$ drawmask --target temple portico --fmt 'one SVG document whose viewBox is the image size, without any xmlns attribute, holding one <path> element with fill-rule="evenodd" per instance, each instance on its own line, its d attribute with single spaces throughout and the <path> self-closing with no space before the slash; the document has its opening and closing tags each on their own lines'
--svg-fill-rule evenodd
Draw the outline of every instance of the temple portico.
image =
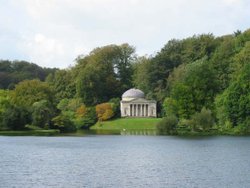
<svg viewBox="0 0 250 188">
<path fill-rule="evenodd" d="M 144 98 L 144 94 L 141 90 L 135 89 L 131 89 L 127 91 L 122 95 L 121 106 L 121 116 L 124 117 L 156 117 L 156 101 L 152 100 L 147 100 Z"/>
</svg>

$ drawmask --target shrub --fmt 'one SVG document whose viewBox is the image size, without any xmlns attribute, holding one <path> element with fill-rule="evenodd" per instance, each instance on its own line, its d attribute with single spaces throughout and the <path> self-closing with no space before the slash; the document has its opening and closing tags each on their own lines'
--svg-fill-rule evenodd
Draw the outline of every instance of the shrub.
<svg viewBox="0 0 250 188">
<path fill-rule="evenodd" d="M 40 100 L 42 101 L 36 102 L 34 103 L 32 107 L 33 112 L 32 113 L 32 124 L 41 128 L 47 128 L 47 130 L 50 126 L 51 118 L 52 118 L 54 114 L 54 110 L 52 106 L 50 105 L 48 101 L 44 100 Z"/>
<path fill-rule="evenodd" d="M 9 129 L 14 130 L 21 130 L 25 128 L 25 125 L 29 123 L 30 121 L 30 116 L 28 112 L 24 109 L 20 107 L 13 106 L 9 106 L 11 107 L 7 108 L 3 114 L 3 120 L 2 118 L 3 124 L 4 126 Z"/>
<path fill-rule="evenodd" d="M 178 123 L 178 120 L 176 116 L 174 115 L 170 115 L 165 117 L 157 124 L 157 130 L 158 130 L 160 134 L 175 134 L 176 132 L 176 127 Z"/>
<path fill-rule="evenodd" d="M 120 117 L 120 98 L 113 98 L 109 100 L 110 105 L 111 104 L 113 112 L 114 112 L 114 117 Z"/>
<path fill-rule="evenodd" d="M 177 101 L 175 99 L 171 98 L 167 97 L 169 98 L 165 98 L 165 99 L 162 106 L 163 106 L 164 115 L 166 116 L 171 114 L 176 115 L 178 114 L 178 108 Z"/>
<path fill-rule="evenodd" d="M 86 110 L 85 111 L 84 115 L 80 116 L 77 117 L 74 122 L 76 124 L 77 128 L 86 129 L 87 129 L 91 126 L 95 124 L 97 120 L 95 108 L 93 107 L 88 107 L 84 109 Z"/>
<path fill-rule="evenodd" d="M 196 113 L 195 114 L 191 116 L 191 118 L 189 122 L 192 128 L 192 130 L 203 130 L 205 131 L 210 129 L 214 124 L 214 118 L 213 118 L 211 110 L 207 109 L 203 107 L 201 111 L 202 112 Z"/>
<path fill-rule="evenodd" d="M 76 116 L 77 118 L 81 118 L 85 116 L 87 111 L 87 109 L 85 105 L 82 105 L 76 109 Z"/>
<path fill-rule="evenodd" d="M 104 121 L 109 119 L 113 117 L 114 115 L 113 108 L 112 110 L 112 105 L 109 103 L 101 103 L 103 104 L 96 105 L 96 111 L 97 117 L 99 121 Z"/>
<path fill-rule="evenodd" d="M 74 124 L 70 119 L 69 117 L 62 114 L 60 114 L 60 115 L 53 118 L 52 121 L 54 125 L 54 127 L 59 129 L 60 131 L 64 133 L 67 132 L 75 132 L 76 130 L 76 128 Z"/>
</svg>

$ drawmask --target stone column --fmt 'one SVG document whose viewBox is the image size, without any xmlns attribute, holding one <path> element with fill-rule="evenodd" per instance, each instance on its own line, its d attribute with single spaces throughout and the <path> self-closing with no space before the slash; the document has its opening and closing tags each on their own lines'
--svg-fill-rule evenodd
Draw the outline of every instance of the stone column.
<svg viewBox="0 0 250 188">
<path fill-rule="evenodd" d="M 141 118 L 143 113 L 142 112 L 142 103 L 140 106 L 140 114 Z"/>
<path fill-rule="evenodd" d="M 144 117 L 144 104 L 142 104 L 142 117 Z"/>
<path fill-rule="evenodd" d="M 148 104 L 146 104 L 146 115 L 148 118 Z"/>
<path fill-rule="evenodd" d="M 146 114 L 146 104 L 144 104 L 144 117 L 148 116 Z"/>
</svg>

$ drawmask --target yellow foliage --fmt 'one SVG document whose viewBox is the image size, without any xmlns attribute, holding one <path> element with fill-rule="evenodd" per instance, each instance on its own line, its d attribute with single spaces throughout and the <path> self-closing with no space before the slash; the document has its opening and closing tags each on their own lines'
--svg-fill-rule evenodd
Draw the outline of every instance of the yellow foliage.
<svg viewBox="0 0 250 188">
<path fill-rule="evenodd" d="M 80 118 L 85 116 L 87 110 L 85 105 L 81 105 L 81 106 L 77 108 L 76 112 L 76 116 Z"/>
<path fill-rule="evenodd" d="M 113 106 L 109 103 L 101 103 L 103 104 L 96 105 L 96 113 L 99 121 L 104 121 L 109 119 L 113 117 L 114 113 L 112 107 Z"/>
</svg>

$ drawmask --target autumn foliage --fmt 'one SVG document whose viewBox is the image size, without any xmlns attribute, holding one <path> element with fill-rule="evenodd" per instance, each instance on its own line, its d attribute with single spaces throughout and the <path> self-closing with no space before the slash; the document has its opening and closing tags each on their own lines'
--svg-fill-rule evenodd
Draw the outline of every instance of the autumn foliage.
<svg viewBox="0 0 250 188">
<path fill-rule="evenodd" d="M 85 105 L 81 105 L 80 107 L 76 109 L 76 116 L 81 118 L 85 116 L 83 115 L 85 115 L 87 110 L 86 111 L 86 106 Z"/>
<path fill-rule="evenodd" d="M 112 105 L 109 103 L 104 103 L 96 105 L 96 113 L 99 121 L 104 121 L 109 119 L 113 117 L 114 115 L 113 108 L 112 110 Z"/>
</svg>

